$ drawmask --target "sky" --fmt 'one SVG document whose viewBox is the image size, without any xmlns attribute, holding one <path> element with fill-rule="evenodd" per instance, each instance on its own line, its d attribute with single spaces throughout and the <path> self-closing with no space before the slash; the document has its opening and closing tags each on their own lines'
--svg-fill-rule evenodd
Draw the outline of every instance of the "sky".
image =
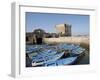
<svg viewBox="0 0 100 80">
<path fill-rule="evenodd" d="M 51 33 L 55 33 L 56 31 L 55 25 L 57 24 L 61 24 L 66 23 L 72 25 L 72 34 L 75 35 L 73 34 L 78 35 L 84 35 L 88 34 L 89 36 L 89 27 L 90 23 L 89 25 L 90 22 L 89 15 L 85 15 L 73 14 L 65 14 L 51 13 L 38 13 L 30 12 L 26 12 L 25 16 L 26 26 L 26 32 L 32 32 L 35 30 L 33 29 L 38 29 L 40 28 L 46 31 L 47 32 Z"/>
</svg>

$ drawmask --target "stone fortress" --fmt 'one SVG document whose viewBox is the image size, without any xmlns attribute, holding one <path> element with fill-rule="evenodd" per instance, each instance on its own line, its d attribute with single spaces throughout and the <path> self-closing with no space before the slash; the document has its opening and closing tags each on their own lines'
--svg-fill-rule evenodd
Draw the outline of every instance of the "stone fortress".
<svg viewBox="0 0 100 80">
<path fill-rule="evenodd" d="M 40 44 L 45 43 L 49 44 L 56 43 L 78 43 L 76 44 L 84 43 L 89 44 L 89 37 L 81 36 L 76 37 L 72 36 L 72 31 L 71 30 L 72 26 L 68 24 L 58 24 L 56 25 L 55 26 L 56 32 L 54 33 L 48 33 L 45 31 L 41 29 L 36 29 L 32 32 L 26 32 L 26 44 Z"/>
<path fill-rule="evenodd" d="M 67 24 L 59 24 L 55 26 L 56 30 L 60 37 L 61 36 L 71 36 L 71 25 Z"/>
</svg>

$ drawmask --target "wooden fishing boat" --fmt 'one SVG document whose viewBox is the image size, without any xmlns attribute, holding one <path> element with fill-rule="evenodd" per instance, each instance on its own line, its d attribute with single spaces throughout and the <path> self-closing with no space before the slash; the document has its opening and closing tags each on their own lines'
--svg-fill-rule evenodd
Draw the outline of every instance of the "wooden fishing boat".
<svg viewBox="0 0 100 80">
<path fill-rule="evenodd" d="M 58 53 L 52 56 L 46 56 L 36 57 L 32 59 L 32 66 L 36 66 L 46 64 L 50 62 L 53 62 L 61 58 L 64 54 L 64 52 L 59 52 L 61 53 Z"/>
<path fill-rule="evenodd" d="M 72 50 L 71 53 L 72 56 L 82 56 L 80 55 L 85 54 L 83 53 L 85 50 L 85 49 L 80 47 L 79 48 Z"/>
<path fill-rule="evenodd" d="M 74 64 L 77 59 L 77 55 L 76 57 L 70 57 L 62 59 L 60 59 L 54 62 L 50 62 L 44 65 L 47 66 L 54 66 L 67 65 Z"/>
<path fill-rule="evenodd" d="M 32 63 L 31 61 L 32 66 L 56 66 L 63 65 L 67 65 L 75 63 L 76 59 L 77 61 L 79 57 L 84 54 L 85 49 L 79 46 L 80 45 L 68 44 L 60 44 L 55 46 L 46 45 L 42 45 L 32 46 L 26 49 L 26 53 L 30 56 L 28 57 L 32 59 Z M 66 52 L 66 57 L 65 55 Z"/>
</svg>

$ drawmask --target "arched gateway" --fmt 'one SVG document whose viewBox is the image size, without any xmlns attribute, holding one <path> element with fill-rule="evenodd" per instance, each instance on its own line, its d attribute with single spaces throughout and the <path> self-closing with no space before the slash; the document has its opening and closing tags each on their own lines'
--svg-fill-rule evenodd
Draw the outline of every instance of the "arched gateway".
<svg viewBox="0 0 100 80">
<path fill-rule="evenodd" d="M 35 29 L 31 34 L 29 33 L 26 34 L 26 43 L 31 44 L 42 44 L 43 43 L 43 39 L 45 32 L 44 30 L 40 29 Z"/>
</svg>

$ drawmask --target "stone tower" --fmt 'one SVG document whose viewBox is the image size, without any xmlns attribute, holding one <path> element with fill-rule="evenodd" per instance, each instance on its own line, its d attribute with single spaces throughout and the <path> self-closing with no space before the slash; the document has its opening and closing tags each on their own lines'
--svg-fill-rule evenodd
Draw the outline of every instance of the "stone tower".
<svg viewBox="0 0 100 80">
<path fill-rule="evenodd" d="M 57 34 L 60 34 L 58 35 L 62 37 L 65 36 L 71 36 L 71 25 L 67 24 L 59 24 L 55 26 L 56 28 Z"/>
</svg>

